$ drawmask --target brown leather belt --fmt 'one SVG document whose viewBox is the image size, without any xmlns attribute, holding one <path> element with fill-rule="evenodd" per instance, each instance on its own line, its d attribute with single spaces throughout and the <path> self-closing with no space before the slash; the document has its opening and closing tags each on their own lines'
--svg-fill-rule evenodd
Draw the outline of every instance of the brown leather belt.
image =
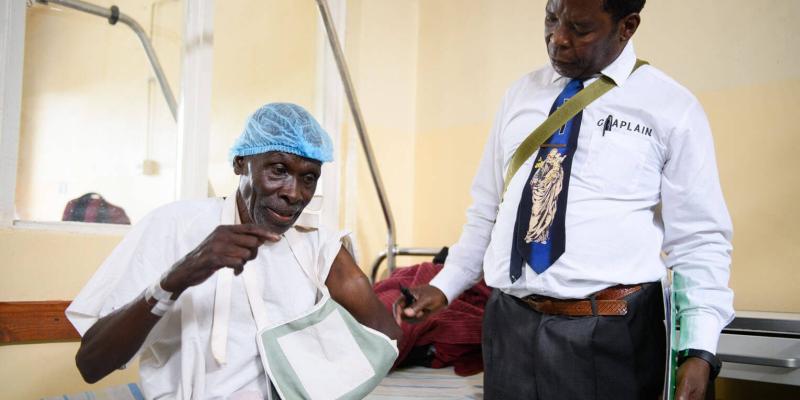
<svg viewBox="0 0 800 400">
<path fill-rule="evenodd" d="M 607 316 L 623 316 L 627 314 L 627 301 L 623 299 L 629 295 L 637 292 L 642 289 L 642 285 L 617 285 L 598 292 L 592 295 L 587 299 L 558 299 L 545 296 L 533 295 L 520 299 L 526 304 L 533 309 L 543 314 L 573 316 L 590 316 L 594 315 Z"/>
</svg>

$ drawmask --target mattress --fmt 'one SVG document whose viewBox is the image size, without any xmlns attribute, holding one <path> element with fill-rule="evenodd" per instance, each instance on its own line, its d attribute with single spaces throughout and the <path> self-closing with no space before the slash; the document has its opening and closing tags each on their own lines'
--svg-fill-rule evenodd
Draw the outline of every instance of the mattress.
<svg viewBox="0 0 800 400">
<path fill-rule="evenodd" d="M 422 367 L 412 367 L 391 372 L 366 399 L 373 400 L 450 399 L 483 399 L 483 375 L 479 374 L 467 377 L 456 376 L 452 368 L 434 369 Z M 145 400 L 137 383 L 130 383 L 125 385 L 121 385 L 87 392 L 45 398 L 42 400 Z"/>
</svg>

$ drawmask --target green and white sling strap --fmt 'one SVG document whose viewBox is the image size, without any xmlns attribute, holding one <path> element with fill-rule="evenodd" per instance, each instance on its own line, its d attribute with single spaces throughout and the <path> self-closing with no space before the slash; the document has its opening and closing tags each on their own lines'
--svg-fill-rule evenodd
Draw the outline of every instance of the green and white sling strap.
<svg viewBox="0 0 800 400">
<path fill-rule="evenodd" d="M 327 289 L 316 274 L 307 270 L 318 258 L 306 240 L 292 228 L 283 235 L 299 266 L 316 287 L 321 298 L 312 308 L 302 315 L 292 320 L 272 326 L 266 326 L 265 318 L 266 306 L 263 299 L 259 294 L 257 278 L 248 273 L 251 269 L 245 268 L 245 286 L 258 329 L 256 341 L 265 371 L 278 395 L 284 400 L 303 399 L 315 400 L 328 399 L 362 399 L 378 385 L 388 372 L 398 355 L 397 343 L 382 333 L 360 324 L 347 310 L 332 299 Z"/>
</svg>

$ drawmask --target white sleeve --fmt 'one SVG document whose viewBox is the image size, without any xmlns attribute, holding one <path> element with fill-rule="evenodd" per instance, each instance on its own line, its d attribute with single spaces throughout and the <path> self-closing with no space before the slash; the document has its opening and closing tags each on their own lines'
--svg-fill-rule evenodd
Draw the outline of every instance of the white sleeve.
<svg viewBox="0 0 800 400">
<path fill-rule="evenodd" d="M 680 328 L 679 349 L 694 348 L 716 353 L 720 332 L 733 318 L 733 294 L 728 285 L 730 266 L 732 224 L 723 197 L 718 176 L 710 127 L 700 104 L 695 101 L 668 140 L 668 158 L 663 171 L 661 184 L 662 208 L 665 234 L 663 251 L 667 254 L 666 265 L 673 270 L 673 287 Z"/>
<path fill-rule="evenodd" d="M 323 228 L 318 229 L 319 251 L 317 270 L 318 278 L 323 285 L 326 281 L 335 259 L 342 247 L 352 255 L 353 254 L 351 234 L 349 231 L 330 231 Z"/>
<path fill-rule="evenodd" d="M 82 336 L 98 319 L 127 304 L 143 293 L 144 289 L 160 277 L 177 259 L 174 246 L 175 240 L 175 224 L 166 223 L 167 218 L 161 213 L 153 212 L 131 228 L 131 229 L 81 290 L 64 313 Z"/>
<path fill-rule="evenodd" d="M 502 138 L 503 119 L 505 106 L 505 100 L 496 116 L 475 177 L 471 187 L 472 204 L 467 211 L 467 221 L 463 228 L 459 241 L 450 248 L 444 267 L 430 283 L 444 292 L 450 304 L 464 291 L 471 287 L 481 279 L 483 259 L 491 237 L 491 233 L 495 222 L 504 185 L 503 177 L 504 169 Z"/>
</svg>

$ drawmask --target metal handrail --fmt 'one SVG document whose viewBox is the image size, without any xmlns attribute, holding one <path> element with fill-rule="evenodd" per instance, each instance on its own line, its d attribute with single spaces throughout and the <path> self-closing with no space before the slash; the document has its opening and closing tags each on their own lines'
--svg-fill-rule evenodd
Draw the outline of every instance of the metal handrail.
<svg viewBox="0 0 800 400">
<path fill-rule="evenodd" d="M 397 250 L 395 235 L 395 223 L 378 168 L 374 160 L 373 152 L 360 109 L 349 72 L 332 18 L 328 4 L 326 0 L 316 0 L 340 76 L 347 97 L 354 123 L 362 145 L 373 183 L 377 192 L 387 227 L 387 251 L 385 252 L 390 270 L 394 269 Z"/>
<path fill-rule="evenodd" d="M 406 256 L 435 256 L 441 252 L 441 248 L 424 248 L 420 247 L 400 248 L 395 247 L 395 255 Z M 377 282 L 377 275 L 380 265 L 387 256 L 387 252 L 382 250 L 373 262 L 370 268 L 370 278 L 372 282 Z M 389 269 L 390 273 L 394 268 L 393 267 Z"/>
<path fill-rule="evenodd" d="M 131 28 L 137 36 L 143 47 L 150 63 L 152 69 L 161 88 L 163 94 L 174 120 L 177 121 L 177 103 L 155 52 L 148 37 L 137 21 L 125 14 L 120 12 L 118 6 L 112 6 L 108 9 L 92 4 L 78 0 L 35 0 L 39 3 L 46 5 L 50 3 L 56 4 L 105 18 L 106 18 L 111 25 L 121 22 Z"/>
<path fill-rule="evenodd" d="M 377 269 L 385 258 L 390 272 L 394 270 L 396 266 L 395 255 L 436 255 L 441 250 L 437 248 L 398 248 L 396 242 L 394 218 L 385 191 L 377 164 L 374 159 L 371 143 L 367 134 L 365 125 L 349 72 L 332 18 L 327 0 L 316 0 L 333 54 L 348 101 L 356 129 L 358 133 L 374 185 L 379 198 L 387 228 L 387 245 L 386 250 L 381 252 L 373 263 L 371 269 L 371 276 L 373 283 L 376 279 Z"/>
</svg>

